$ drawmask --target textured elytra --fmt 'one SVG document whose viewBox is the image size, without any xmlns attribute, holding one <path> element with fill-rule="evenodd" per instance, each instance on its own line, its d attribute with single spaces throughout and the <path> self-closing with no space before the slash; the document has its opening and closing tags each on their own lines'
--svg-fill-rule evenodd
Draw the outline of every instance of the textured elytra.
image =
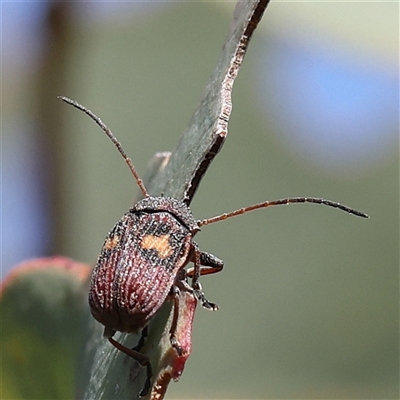
<svg viewBox="0 0 400 400">
<path fill-rule="evenodd" d="M 99 258 L 93 271 L 89 296 L 89 302 L 92 314 L 96 319 L 105 326 L 105 333 L 108 337 L 115 331 L 128 332 L 133 333 L 144 327 L 164 302 L 177 278 L 178 271 L 188 263 L 193 235 L 187 226 L 194 227 L 195 221 L 188 207 L 179 201 L 179 217 L 175 217 L 174 206 L 168 198 L 160 198 L 156 205 L 157 209 L 147 209 L 148 204 L 147 199 L 141 201 L 122 217 L 106 238 Z M 162 210 L 164 202 L 169 202 L 169 210 Z"/>
</svg>

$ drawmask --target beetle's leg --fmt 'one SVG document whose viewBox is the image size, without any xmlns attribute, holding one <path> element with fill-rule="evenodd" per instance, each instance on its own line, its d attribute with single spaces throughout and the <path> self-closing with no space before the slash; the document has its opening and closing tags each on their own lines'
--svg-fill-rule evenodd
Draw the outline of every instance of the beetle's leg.
<svg viewBox="0 0 400 400">
<path fill-rule="evenodd" d="M 192 280 L 196 284 L 200 276 L 204 275 L 213 274 L 219 272 L 223 269 L 224 264 L 223 260 L 222 260 L 210 253 L 200 251 L 196 243 L 192 243 L 193 249 L 193 253 L 191 261 L 193 262 L 195 266 L 187 269 L 187 274 Z M 198 270 L 196 272 L 196 265 L 198 266 Z M 195 257 L 199 257 L 197 261 Z"/>
<path fill-rule="evenodd" d="M 220 272 L 223 268 L 223 261 L 219 259 L 215 256 L 209 253 L 200 252 L 200 276 L 212 274 Z M 207 264 L 203 264 L 203 257 L 201 256 L 207 257 L 207 259 L 217 260 L 215 261 L 219 264 L 213 264 L 211 265 Z M 187 269 L 187 276 L 193 279 L 194 273 L 194 267 L 191 267 Z"/>
<path fill-rule="evenodd" d="M 171 346 L 175 349 L 178 355 L 178 356 L 182 356 L 183 352 L 183 350 L 179 342 L 176 337 L 177 326 L 179 314 L 179 301 L 180 289 L 175 285 L 173 285 L 171 289 L 171 294 L 173 297 L 173 318 L 171 323 L 170 332 L 169 330 Z"/>
<path fill-rule="evenodd" d="M 139 395 L 141 397 L 145 397 L 151 387 L 152 369 L 150 361 L 147 356 L 137 351 L 131 349 L 123 345 L 115 340 L 111 337 L 108 337 L 108 339 L 112 345 L 122 352 L 139 362 L 141 366 L 146 367 L 146 371 L 147 377 L 144 386 Z"/>
<path fill-rule="evenodd" d="M 200 251 L 200 262 L 201 266 L 206 267 L 208 268 L 201 268 L 201 275 L 213 274 L 214 273 L 220 272 L 223 268 L 224 264 L 223 260 L 220 259 L 211 253 L 205 252 Z"/>
<path fill-rule="evenodd" d="M 216 304 L 208 301 L 203 292 L 200 282 L 196 282 L 196 288 L 193 289 L 194 293 L 197 298 L 201 303 L 203 308 L 204 308 L 211 311 L 217 311 L 220 307 Z"/>
<path fill-rule="evenodd" d="M 138 342 L 135 347 L 132 348 L 132 350 L 136 351 L 140 351 L 140 350 L 143 346 L 145 343 L 146 338 L 148 335 L 148 326 L 146 326 L 142 329 L 141 334 L 141 336 Z"/>
<path fill-rule="evenodd" d="M 192 243 L 193 249 L 194 254 L 191 261 L 194 263 L 194 267 L 187 270 L 187 275 L 192 278 L 192 287 L 197 298 L 202 302 L 202 306 L 207 309 L 212 311 L 218 310 L 218 306 L 215 304 L 208 301 L 203 293 L 201 285 L 198 278 L 202 275 L 217 273 L 223 269 L 223 261 L 218 258 L 212 254 L 200 251 L 196 243 Z"/>
</svg>

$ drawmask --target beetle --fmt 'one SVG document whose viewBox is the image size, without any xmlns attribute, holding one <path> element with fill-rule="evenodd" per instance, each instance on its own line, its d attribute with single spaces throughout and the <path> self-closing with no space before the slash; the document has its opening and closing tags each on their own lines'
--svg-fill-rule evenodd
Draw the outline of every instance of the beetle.
<svg viewBox="0 0 400 400">
<path fill-rule="evenodd" d="M 201 275 L 213 274 L 223 270 L 224 262 L 210 253 L 201 251 L 193 239 L 203 226 L 217 222 L 261 208 L 297 203 L 315 203 L 333 207 L 364 218 L 369 218 L 366 214 L 336 202 L 320 198 L 306 197 L 287 198 L 273 201 L 266 201 L 207 219 L 196 220 L 186 202 L 172 197 L 150 196 L 142 180 L 139 176 L 131 160 L 126 154 L 118 140 L 98 116 L 80 104 L 68 98 L 60 96 L 60 99 L 85 113 L 97 123 L 112 141 L 130 169 L 143 196 L 116 224 L 106 237 L 99 257 L 93 270 L 89 293 L 89 305 L 93 317 L 104 326 L 104 335 L 112 345 L 136 360 L 147 369 L 147 381 L 140 395 L 146 395 L 151 385 L 152 371 L 150 361 L 140 350 L 144 337 L 134 349 L 130 349 L 113 339 L 115 332 L 137 333 L 146 328 L 150 320 L 168 298 L 172 298 L 174 302 L 172 325 L 170 331 L 170 339 L 171 345 L 179 355 L 183 351 L 176 337 L 176 328 L 179 305 L 179 292 L 186 291 L 193 294 L 207 310 L 217 310 L 219 306 L 208 301 L 203 293 L 199 280 Z M 190 263 L 194 264 L 189 269 L 184 268 Z M 190 285 L 187 278 L 191 279 Z"/>
</svg>

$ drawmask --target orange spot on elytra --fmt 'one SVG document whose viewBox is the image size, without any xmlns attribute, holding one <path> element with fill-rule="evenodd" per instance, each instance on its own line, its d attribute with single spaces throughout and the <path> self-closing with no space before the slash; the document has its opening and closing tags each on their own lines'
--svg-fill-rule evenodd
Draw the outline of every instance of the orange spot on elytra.
<svg viewBox="0 0 400 400">
<path fill-rule="evenodd" d="M 113 249 L 119 244 L 120 240 L 120 236 L 112 236 L 114 237 L 107 238 L 107 239 L 103 247 L 106 250 L 111 250 Z"/>
<path fill-rule="evenodd" d="M 173 249 L 170 245 L 169 240 L 170 235 L 169 234 L 165 235 L 157 236 L 152 235 L 148 235 L 144 236 L 141 243 L 141 247 L 148 250 L 153 249 L 158 252 L 159 257 L 163 258 L 167 258 L 173 254 Z"/>
</svg>

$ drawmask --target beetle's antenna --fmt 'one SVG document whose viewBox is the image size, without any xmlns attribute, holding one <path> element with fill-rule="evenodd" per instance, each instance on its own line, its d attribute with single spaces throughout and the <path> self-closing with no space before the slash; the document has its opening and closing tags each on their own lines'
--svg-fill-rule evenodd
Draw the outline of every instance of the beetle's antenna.
<svg viewBox="0 0 400 400">
<path fill-rule="evenodd" d="M 198 221 L 198 226 L 202 226 L 224 220 L 228 218 L 243 214 L 249 211 L 256 210 L 256 209 L 279 205 L 286 205 L 296 203 L 311 203 L 320 204 L 339 209 L 348 213 L 361 217 L 366 218 L 370 217 L 366 214 L 344 205 L 340 203 L 335 202 L 321 198 L 307 197 L 297 197 L 295 198 L 288 198 L 272 201 L 267 201 L 233 211 L 229 213 L 225 213 L 214 217 Z"/>
<path fill-rule="evenodd" d="M 146 189 L 142 180 L 139 176 L 131 160 L 127 155 L 123 149 L 121 144 L 108 127 L 104 124 L 102 120 L 91 111 L 82 105 L 75 101 L 63 96 L 58 96 L 58 98 L 80 110 L 87 114 L 91 118 L 95 121 L 112 141 L 127 164 L 135 179 L 144 197 L 150 197 Z"/>
</svg>

